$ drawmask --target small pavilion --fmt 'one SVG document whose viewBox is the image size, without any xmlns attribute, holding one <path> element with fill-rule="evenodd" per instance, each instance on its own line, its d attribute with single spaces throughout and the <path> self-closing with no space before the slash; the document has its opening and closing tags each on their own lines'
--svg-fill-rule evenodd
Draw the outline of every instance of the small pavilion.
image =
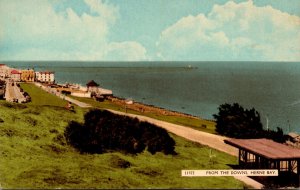
<svg viewBox="0 0 300 190">
<path fill-rule="evenodd" d="M 93 80 L 91 80 L 89 81 L 88 82 L 86 85 L 88 88 L 91 87 L 97 87 L 100 85 L 98 84 Z"/>
<path fill-rule="evenodd" d="M 300 184 L 300 149 L 272 141 L 273 140 L 266 139 L 228 139 L 224 140 L 225 143 L 235 147 L 239 149 L 238 157 L 239 163 L 239 167 L 245 169 L 277 169 L 279 174 L 278 178 L 275 180 L 280 181 L 288 182 L 291 184 L 296 184 L 299 188 Z"/>
<path fill-rule="evenodd" d="M 93 92 L 94 93 L 98 91 L 98 88 L 99 84 L 98 84 L 93 80 L 91 80 L 86 84 L 87 88 L 88 93 L 89 92 Z"/>
</svg>

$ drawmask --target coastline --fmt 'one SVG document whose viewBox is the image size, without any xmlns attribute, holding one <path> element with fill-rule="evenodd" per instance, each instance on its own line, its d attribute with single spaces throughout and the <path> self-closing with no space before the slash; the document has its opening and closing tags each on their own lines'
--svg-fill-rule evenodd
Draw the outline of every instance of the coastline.
<svg viewBox="0 0 300 190">
<path fill-rule="evenodd" d="M 142 114 L 148 113 L 153 114 L 164 116 L 174 116 L 187 118 L 192 119 L 197 119 L 204 120 L 211 123 L 215 124 L 215 121 L 196 116 L 182 112 L 180 112 L 160 107 L 155 105 L 151 105 L 119 97 L 112 95 L 110 95 L 105 97 L 106 100 L 112 102 L 112 103 L 124 108 L 125 110 L 129 109 L 138 112 Z M 60 88 L 52 87 L 46 84 L 35 82 L 34 84 L 39 87 L 40 87 L 44 90 L 61 98 L 64 98 L 68 96 L 63 95 L 62 91 L 64 90 L 68 90 L 72 92 L 74 91 L 78 92 L 81 90 L 75 90 L 71 88 Z M 93 98 L 95 102 L 100 102 L 102 101 L 97 101 L 96 98 L 89 97 L 84 97 L 93 100 Z M 70 93 L 70 97 L 75 99 L 79 96 L 75 96 Z M 81 93 L 87 93 L 82 91 L 81 91 Z M 69 85 L 72 86 L 72 84 Z M 201 126 L 204 127 L 206 126 Z"/>
<path fill-rule="evenodd" d="M 201 119 L 214 122 L 213 120 L 203 119 L 205 118 L 200 118 L 196 116 L 182 112 L 171 110 L 154 105 L 151 105 L 139 102 L 132 100 L 132 103 L 127 103 L 128 101 L 127 99 L 118 97 L 116 96 L 111 96 L 107 98 L 108 100 L 113 102 L 119 105 L 126 105 L 126 107 L 133 110 L 138 111 L 142 113 L 153 112 L 163 115 L 168 116 L 179 116 L 197 119 Z"/>
</svg>

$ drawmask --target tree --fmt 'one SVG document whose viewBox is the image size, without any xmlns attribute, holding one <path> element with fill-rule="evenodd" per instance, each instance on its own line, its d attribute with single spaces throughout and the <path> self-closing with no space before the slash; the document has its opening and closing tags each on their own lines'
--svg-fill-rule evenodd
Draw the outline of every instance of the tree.
<svg viewBox="0 0 300 190">
<path fill-rule="evenodd" d="M 219 112 L 218 114 L 214 114 L 213 116 L 216 120 L 216 132 L 217 132 L 222 135 L 235 138 L 258 138 L 263 137 L 263 127 L 261 122 L 259 113 L 253 108 L 249 110 L 244 108 L 237 103 L 233 103 L 235 104 L 223 104 L 219 106 Z"/>
<path fill-rule="evenodd" d="M 273 130 L 271 130 L 265 131 L 265 137 L 273 140 L 277 142 L 282 143 L 286 142 L 287 138 L 288 139 L 287 135 L 284 134 L 282 128 L 277 127 L 277 131 Z"/>
</svg>

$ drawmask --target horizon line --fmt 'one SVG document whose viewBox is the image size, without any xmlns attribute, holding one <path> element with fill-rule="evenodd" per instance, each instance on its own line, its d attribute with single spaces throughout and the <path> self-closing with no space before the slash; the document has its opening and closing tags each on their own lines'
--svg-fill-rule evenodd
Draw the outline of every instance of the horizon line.
<svg viewBox="0 0 300 190">
<path fill-rule="evenodd" d="M 184 62 L 244 62 L 269 63 L 282 63 L 280 62 L 289 63 L 299 63 L 300 61 L 300 60 L 298 61 L 253 61 L 249 60 L 245 61 L 246 60 L 236 61 L 237 60 L 233 61 L 228 60 L 224 61 L 216 61 L 194 60 L 190 60 L 170 61 L 161 60 L 153 61 L 154 60 L 150 61 L 147 60 L 143 61 L 113 61 L 97 60 L 93 61 L 89 60 L 0 60 L 0 64 L 2 62 L 89 62 L 114 63 L 139 63 L 141 62 L 146 63 L 144 62 L 148 63 L 163 62 L 161 63 L 170 62 L 175 62 L 179 63 Z"/>
</svg>

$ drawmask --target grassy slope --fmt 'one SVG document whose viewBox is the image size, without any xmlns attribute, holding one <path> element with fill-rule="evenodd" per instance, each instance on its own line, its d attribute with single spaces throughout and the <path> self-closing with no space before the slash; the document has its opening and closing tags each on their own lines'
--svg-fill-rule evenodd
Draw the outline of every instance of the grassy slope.
<svg viewBox="0 0 300 190">
<path fill-rule="evenodd" d="M 0 117 L 3 121 L 0 125 L 0 182 L 2 187 L 7 188 L 89 188 L 119 188 L 156 187 L 175 188 L 184 187 L 207 188 L 242 188 L 243 184 L 231 177 L 216 177 L 188 178 L 180 177 L 180 171 L 183 169 L 224 169 L 229 168 L 226 164 L 236 164 L 236 158 L 215 150 L 214 152 L 217 156 L 213 163 L 208 160 L 209 148 L 174 136 L 176 143 L 177 156 L 166 156 L 160 153 L 153 155 L 145 152 L 136 156 L 132 155 L 126 155 L 119 153 L 112 153 L 89 155 L 80 154 L 71 147 L 64 144 L 64 140 L 62 135 L 65 127 L 70 120 L 83 121 L 83 115 L 87 110 L 77 108 L 75 114 L 64 109 L 63 104 L 59 106 L 42 106 L 43 103 L 37 99 L 30 104 L 25 105 L 9 104 L 0 100 Z M 43 93 L 33 88 L 28 90 L 33 99 L 35 93 L 39 94 Z M 128 162 L 132 165 L 128 168 L 124 168 Z M 58 100 L 53 101 L 55 105 Z M 48 100 L 45 104 L 49 104 Z"/>
<path fill-rule="evenodd" d="M 176 124 L 181 125 L 187 126 L 198 130 L 206 132 L 215 134 L 215 122 L 202 119 L 198 119 L 182 117 L 178 116 L 167 116 L 151 113 L 142 113 L 134 110 L 128 109 L 127 110 L 128 114 L 129 113 L 146 116 L 160 120 L 165 121 Z M 114 103 L 110 101 L 98 102 L 90 98 L 85 98 L 73 97 L 72 95 L 72 98 L 76 99 L 83 102 L 87 103 L 101 109 L 110 109 L 125 112 L 125 108 Z M 202 127 L 200 126 L 204 125 L 207 127 Z"/>
</svg>

